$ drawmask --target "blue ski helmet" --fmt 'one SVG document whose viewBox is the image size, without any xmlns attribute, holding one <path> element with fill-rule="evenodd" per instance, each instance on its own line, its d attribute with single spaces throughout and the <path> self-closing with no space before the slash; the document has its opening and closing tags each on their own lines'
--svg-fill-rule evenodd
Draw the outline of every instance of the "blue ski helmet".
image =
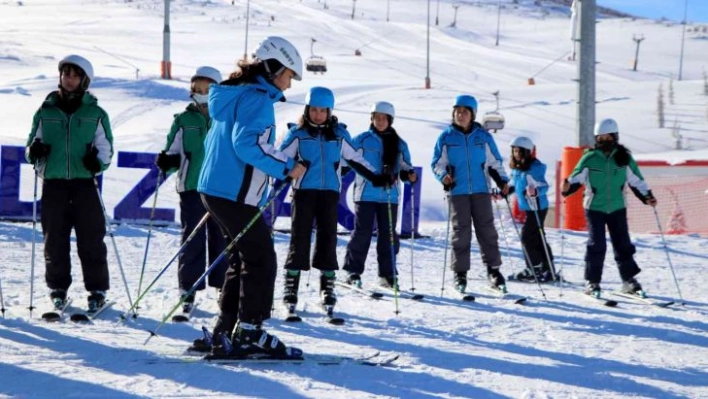
<svg viewBox="0 0 708 399">
<path fill-rule="evenodd" d="M 335 100 L 333 92 L 329 89 L 324 87 L 312 87 L 308 92 L 305 99 L 305 104 L 312 107 L 327 108 L 331 110 L 334 108 Z"/>
<path fill-rule="evenodd" d="M 460 95 L 456 97 L 453 107 L 467 107 L 473 111 L 473 115 L 477 115 L 478 104 L 476 98 L 470 95 Z"/>
</svg>

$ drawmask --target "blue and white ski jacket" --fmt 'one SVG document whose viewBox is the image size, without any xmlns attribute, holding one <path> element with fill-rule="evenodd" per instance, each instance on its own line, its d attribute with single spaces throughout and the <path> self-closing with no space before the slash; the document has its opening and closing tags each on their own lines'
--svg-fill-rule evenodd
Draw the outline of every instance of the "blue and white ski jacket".
<svg viewBox="0 0 708 399">
<path fill-rule="evenodd" d="M 389 190 L 385 187 L 376 187 L 361 174 L 357 173 L 353 189 L 355 202 L 369 202 L 388 203 L 390 198 L 390 203 L 394 204 L 398 204 L 399 198 L 399 180 L 396 178 L 396 184 L 390 187 L 390 197 Z M 356 136 L 352 142 L 354 146 L 373 167 L 377 174 L 383 174 L 383 153 L 384 149 L 382 135 L 371 129 Z M 398 158 L 394 170 L 388 171 L 400 177 L 401 171 L 410 172 L 413 168 L 411 162 L 409 149 L 407 143 L 403 139 L 399 137 L 398 144 Z M 382 134 L 396 134 L 388 132 Z"/>
<path fill-rule="evenodd" d="M 275 127 L 274 102 L 284 101 L 283 92 L 270 83 L 265 78 L 258 76 L 257 83 L 243 84 L 234 86 L 226 85 L 211 85 L 209 92 L 209 112 L 212 119 L 212 124 L 205 142 L 205 157 L 199 178 L 198 187 L 199 192 L 253 206 L 263 206 L 267 199 L 268 175 L 283 180 L 295 165 L 295 160 L 274 148 L 276 131 Z"/>
<path fill-rule="evenodd" d="M 480 124 L 475 122 L 472 131 L 466 134 L 455 125 L 451 125 L 441 132 L 437 140 L 431 165 L 435 176 L 441 182 L 446 175 L 453 174 L 454 184 L 450 191 L 450 195 L 467 195 L 491 192 L 490 177 L 494 180 L 497 186 L 501 188 L 509 181 L 504 169 L 502 159 L 492 135 L 485 130 Z"/>
<path fill-rule="evenodd" d="M 547 192 L 549 187 L 545 177 L 547 166 L 535 158 L 534 159 L 530 166 L 529 170 L 525 171 L 517 169 L 512 169 L 510 185 L 514 187 L 519 207 L 522 211 L 529 211 L 533 210 L 528 201 L 526 194 L 526 188 L 535 188 L 537 191 L 537 210 L 547 209 L 548 205 Z"/>
<path fill-rule="evenodd" d="M 296 189 L 329 190 L 339 192 L 341 188 L 341 177 L 342 159 L 347 160 L 351 168 L 369 178 L 373 177 L 376 170 L 353 146 L 350 135 L 344 124 L 338 123 L 334 128 L 334 137 L 327 137 L 319 127 L 299 127 L 295 124 L 289 124 L 290 128 L 279 147 L 279 151 L 281 151 L 290 157 L 307 164 L 307 170 L 305 174 L 293 182 L 292 187 Z"/>
</svg>

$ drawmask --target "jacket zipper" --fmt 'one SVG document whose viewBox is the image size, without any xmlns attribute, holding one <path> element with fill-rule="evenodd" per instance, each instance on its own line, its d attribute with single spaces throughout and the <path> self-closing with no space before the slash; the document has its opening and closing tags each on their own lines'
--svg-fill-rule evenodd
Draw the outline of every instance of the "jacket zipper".
<svg viewBox="0 0 708 399">
<path fill-rule="evenodd" d="M 70 179 L 71 172 L 70 159 L 71 161 L 70 146 L 71 128 L 71 124 L 73 116 L 73 114 L 68 116 L 68 122 L 67 133 L 66 146 L 67 168 L 67 174 L 65 178 Z"/>
<path fill-rule="evenodd" d="M 320 130 L 319 139 L 320 146 L 321 174 L 321 189 L 325 189 L 325 168 L 326 160 L 324 156 L 324 151 L 323 136 L 321 131 Z"/>
<path fill-rule="evenodd" d="M 472 178 L 472 172 L 470 163 L 470 159 L 469 146 L 468 140 L 472 133 L 470 131 L 470 135 L 466 135 L 462 132 L 465 143 L 466 149 L 467 170 L 468 172 L 468 185 L 470 193 L 468 194 L 472 194 L 474 190 L 473 191 Z"/>
</svg>

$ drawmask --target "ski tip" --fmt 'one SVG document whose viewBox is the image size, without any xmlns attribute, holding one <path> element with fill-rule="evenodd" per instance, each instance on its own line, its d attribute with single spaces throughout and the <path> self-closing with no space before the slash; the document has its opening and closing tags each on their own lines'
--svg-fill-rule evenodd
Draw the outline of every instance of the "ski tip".
<svg viewBox="0 0 708 399">
<path fill-rule="evenodd" d="M 301 322 L 302 320 L 302 318 L 298 316 L 289 316 L 285 318 L 285 322 Z"/>
<path fill-rule="evenodd" d="M 514 301 L 515 304 L 525 304 L 527 300 L 527 298 L 519 298 Z"/>
<path fill-rule="evenodd" d="M 462 300 L 466 302 L 475 302 L 476 298 L 472 295 L 466 295 L 462 297 Z"/>
<path fill-rule="evenodd" d="M 77 313 L 70 315 L 70 319 L 72 322 L 83 323 L 87 323 L 91 320 L 90 319 L 86 314 L 82 314 Z"/>
<path fill-rule="evenodd" d="M 424 295 L 420 294 L 415 294 L 410 298 L 413 300 L 418 300 L 416 301 L 422 300 L 424 299 Z"/>
<path fill-rule="evenodd" d="M 379 299 L 383 298 L 385 296 L 381 293 L 376 292 L 372 292 L 371 295 L 372 298 Z"/>
<path fill-rule="evenodd" d="M 182 323 L 187 322 L 189 321 L 189 317 L 182 315 L 174 315 L 171 320 L 175 323 Z"/>
<path fill-rule="evenodd" d="M 618 302 L 613 300 L 605 300 L 605 301 L 604 305 L 608 307 L 616 307 L 618 304 Z"/>
<path fill-rule="evenodd" d="M 345 324 L 345 320 L 342 318 L 336 317 L 332 317 L 327 320 L 329 324 L 338 325 L 343 325 Z"/>
</svg>

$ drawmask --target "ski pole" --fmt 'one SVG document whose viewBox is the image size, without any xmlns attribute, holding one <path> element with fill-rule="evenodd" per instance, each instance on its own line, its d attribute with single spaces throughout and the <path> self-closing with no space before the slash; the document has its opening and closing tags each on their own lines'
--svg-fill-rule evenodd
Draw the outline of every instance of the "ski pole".
<svg viewBox="0 0 708 399">
<path fill-rule="evenodd" d="M 560 277 L 559 281 L 560 285 L 560 289 L 559 296 L 563 297 L 563 285 L 564 287 L 563 273 L 562 272 L 565 266 L 564 249 L 565 238 L 564 231 L 564 212 L 566 202 L 564 198 L 561 205 L 559 225 L 560 229 L 561 249 L 560 253 L 561 259 L 561 266 L 558 272 Z"/>
<path fill-rule="evenodd" d="M 139 279 L 139 283 L 137 293 L 138 297 L 141 292 L 143 279 L 145 271 L 148 253 L 151 236 L 152 228 L 158 195 L 163 175 L 160 171 L 158 174 L 154 197 L 149 220 L 149 226 L 148 230 L 146 243 L 142 265 Z"/>
<path fill-rule="evenodd" d="M 541 237 L 547 262 L 550 268 L 551 274 L 554 281 L 557 279 L 556 274 L 554 262 L 551 258 L 549 251 L 544 229 L 539 216 L 535 197 L 527 197 L 528 204 L 534 204 L 530 206 L 533 212 L 539 229 L 539 233 Z"/>
<path fill-rule="evenodd" d="M 398 276 L 396 268 L 395 241 L 394 234 L 395 234 L 392 215 L 391 194 L 392 190 L 390 186 L 387 187 L 388 195 L 388 200 L 387 204 L 389 232 L 390 243 L 391 257 L 391 265 L 393 281 L 395 312 L 396 316 L 400 313 L 399 306 L 399 297 Z"/>
<path fill-rule="evenodd" d="M 444 293 L 445 275 L 447 266 L 449 241 L 451 221 L 451 197 L 448 193 L 445 198 L 448 204 L 447 221 L 446 233 L 445 238 L 444 252 L 443 269 L 442 274 L 441 293 L 441 297 L 443 297 Z"/>
<path fill-rule="evenodd" d="M 227 246 L 214 261 L 185 294 L 181 296 L 179 301 L 159 323 L 154 329 L 148 331 L 150 334 L 143 344 L 146 345 L 153 336 L 157 336 L 157 332 L 171 317 L 185 301 L 187 297 L 191 296 L 195 292 L 197 288 L 206 278 L 217 265 L 229 254 L 231 250 L 249 230 L 263 214 L 268 207 L 286 186 L 285 184 L 276 190 L 274 194 L 263 206 L 259 208 L 257 212 L 253 217 L 231 242 Z M 291 178 L 286 178 L 286 183 L 289 179 Z"/>
<path fill-rule="evenodd" d="M 515 263 L 512 257 L 511 258 L 510 247 L 508 237 L 506 233 L 500 208 L 497 200 L 493 200 L 495 204 L 495 206 L 497 213 L 502 234 L 504 238 L 506 249 L 507 259 L 512 268 L 516 267 Z M 497 196 L 501 195 L 500 190 L 492 189 L 492 196 Z M 512 220 L 512 224 L 516 225 L 513 218 L 513 214 L 510 214 Z"/>
<path fill-rule="evenodd" d="M 512 223 L 519 239 L 521 245 L 522 253 L 524 254 L 526 262 L 530 265 L 534 279 L 544 299 L 547 300 L 545 293 L 538 279 L 538 277 L 533 269 L 533 264 L 522 240 L 521 234 L 516 224 L 513 220 L 512 211 L 508 198 L 509 197 L 503 197 L 507 205 L 509 212 L 512 217 Z"/>
<path fill-rule="evenodd" d="M 5 317 L 5 312 L 6 310 L 4 304 L 4 300 L 1 282 L 1 278 L 0 281 L 0 310 L 2 313 L 3 320 Z"/>
<path fill-rule="evenodd" d="M 138 305 L 144 296 L 149 292 L 152 287 L 184 250 L 191 241 L 198 233 L 201 228 L 205 225 L 209 217 L 208 213 L 205 214 L 187 238 L 182 244 L 176 253 L 156 276 L 150 284 L 146 288 L 144 292 L 140 293 L 138 297 L 131 307 L 120 316 L 121 320 L 125 320 L 128 313 L 138 308 Z M 134 311 L 133 319 L 137 317 L 137 315 Z"/>
<path fill-rule="evenodd" d="M 37 223 L 37 209 L 38 193 L 37 195 L 38 187 L 38 173 L 35 165 L 34 174 L 33 206 L 32 227 L 32 239 L 31 250 L 30 293 L 30 306 L 29 304 L 30 320 L 32 316 L 32 312 L 34 308 L 33 303 L 34 282 L 35 260 L 36 241 Z"/>
<path fill-rule="evenodd" d="M 668 248 L 665 240 L 658 213 L 656 207 L 652 207 L 660 234 L 666 255 L 672 274 L 678 293 L 679 298 L 681 301 L 681 305 L 685 305 L 677 278 L 672 262 L 670 257 Z"/>
<path fill-rule="evenodd" d="M 94 177 L 94 183 L 97 195 L 105 218 L 105 224 L 110 237 L 121 275 L 129 302 L 132 309 L 133 304 L 128 285 L 117 246 L 113 232 L 106 209 L 99 187 L 97 178 Z M 133 312 L 134 316 L 136 315 L 135 310 Z"/>
<path fill-rule="evenodd" d="M 410 253 L 411 259 L 410 263 L 411 277 L 411 292 L 415 292 L 414 264 L 415 238 L 415 188 L 414 184 L 411 184 L 411 195 L 410 199 L 411 215 L 411 238 Z"/>
</svg>

